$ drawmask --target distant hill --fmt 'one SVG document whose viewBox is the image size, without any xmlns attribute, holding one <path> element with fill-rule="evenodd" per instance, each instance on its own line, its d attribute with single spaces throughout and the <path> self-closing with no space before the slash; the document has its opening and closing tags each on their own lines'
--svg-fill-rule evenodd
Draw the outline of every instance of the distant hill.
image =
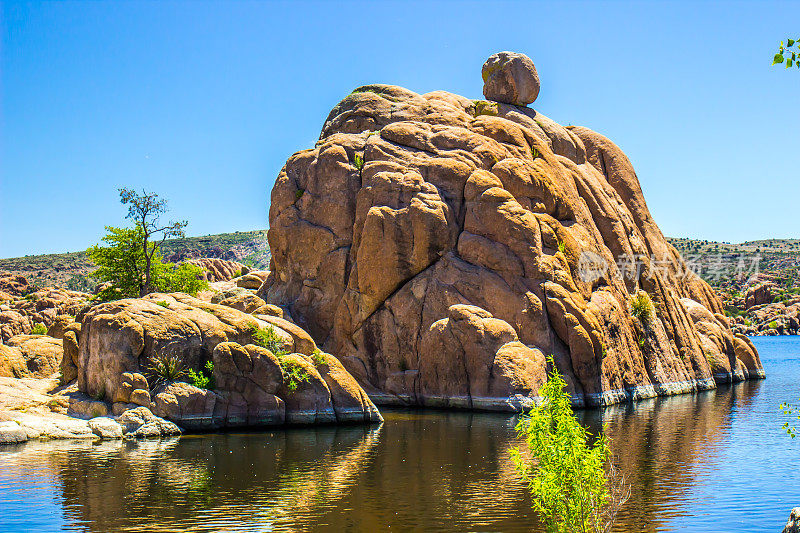
<svg viewBox="0 0 800 533">
<path fill-rule="evenodd" d="M 746 242 L 737 244 L 704 240 L 680 238 L 668 238 L 669 242 L 676 247 L 683 257 L 698 267 L 697 273 L 714 287 L 718 289 L 740 289 L 746 279 L 737 279 L 736 268 L 741 260 L 747 270 L 753 267 L 756 257 L 760 258 L 757 265 L 759 272 L 769 273 L 783 279 L 795 281 L 800 265 L 800 239 L 772 239 Z M 243 262 L 256 269 L 267 269 L 269 264 L 270 253 L 266 238 L 266 230 L 239 232 L 167 240 L 163 245 L 162 252 L 168 261 L 176 262 L 186 258 L 203 257 L 215 257 Z M 67 253 L 27 256 L 0 260 L 0 269 L 23 274 L 30 283 L 40 286 L 58 286 L 74 290 L 91 291 L 95 284 L 86 276 L 95 267 L 87 258 L 84 251 Z"/>
<path fill-rule="evenodd" d="M 699 267 L 698 274 L 714 288 L 720 290 L 740 290 L 749 276 L 756 270 L 761 273 L 770 274 L 781 280 L 788 287 L 792 287 L 797 279 L 800 266 L 800 239 L 772 239 L 752 241 L 736 244 L 703 240 L 680 238 L 668 238 L 669 242 L 680 252 L 685 259 Z M 743 269 L 744 277 L 736 275 Z"/>
<path fill-rule="evenodd" d="M 166 260 L 174 262 L 189 258 L 212 257 L 238 261 L 257 269 L 268 269 L 270 254 L 265 230 L 258 231 L 238 232 L 167 240 L 162 247 L 162 252 Z M 35 255 L 14 258 L 0 259 L 0 270 L 16 272 L 25 276 L 31 284 L 39 286 L 56 286 L 76 290 L 91 292 L 96 284 L 87 276 L 94 266 L 87 257 L 85 251 L 57 254 Z"/>
</svg>

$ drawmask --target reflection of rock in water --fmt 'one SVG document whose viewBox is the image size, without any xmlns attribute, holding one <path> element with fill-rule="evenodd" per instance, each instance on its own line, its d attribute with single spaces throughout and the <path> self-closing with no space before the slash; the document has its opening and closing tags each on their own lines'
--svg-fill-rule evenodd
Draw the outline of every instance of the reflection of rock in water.
<svg viewBox="0 0 800 533">
<path fill-rule="evenodd" d="M 340 502 L 340 508 L 319 517 L 313 528 L 321 526 L 331 531 L 378 531 L 393 530 L 442 531 L 531 531 L 536 522 L 526 490 L 515 474 L 508 452 L 509 446 L 515 442 L 513 430 L 515 418 L 492 414 L 453 412 L 383 412 L 385 419 L 371 465 L 345 499 Z M 340 509 L 354 509 L 353 513 L 343 513 Z"/>
<path fill-rule="evenodd" d="M 279 430 L 274 432 L 185 436 L 178 440 L 103 443 L 69 442 L 32 443 L 4 451 L 0 460 L 13 477 L 31 479 L 44 475 L 57 480 L 68 521 L 90 531 L 239 530 L 324 530 L 328 531 L 437 530 L 535 531 L 537 526 L 527 489 L 518 479 L 507 450 L 523 443 L 514 437 L 515 418 L 486 413 L 388 411 L 380 428 L 350 426 Z M 616 531 L 656 531 L 681 512 L 689 489 L 704 475 L 713 475 L 711 468 L 725 443 L 732 410 L 746 418 L 761 383 L 748 382 L 693 396 L 670 397 L 597 411 L 579 412 L 594 434 L 606 422 L 614 454 L 633 487 L 631 501 L 623 508 Z"/>
<path fill-rule="evenodd" d="M 586 411 L 580 414 L 592 433 L 597 434 L 603 424 L 608 424 L 606 432 L 611 441 L 612 452 L 618 465 L 632 486 L 631 497 L 620 513 L 615 531 L 657 531 L 673 517 L 680 515 L 682 507 L 687 505 L 686 492 L 700 477 L 708 474 L 728 430 L 732 408 L 736 406 L 744 417 L 761 385 L 761 382 L 747 382 L 693 395 L 659 398 L 631 405 L 618 405 L 602 410 Z"/>
<path fill-rule="evenodd" d="M 104 443 L 100 445 L 79 442 L 33 443 L 21 448 L 9 464 L 25 476 L 25 464 L 35 457 L 41 468 L 41 457 L 48 457 L 51 471 L 58 477 L 68 521 L 85 524 L 88 531 L 222 530 L 229 520 L 239 525 L 247 523 L 260 530 L 274 523 L 305 515 L 321 504 L 332 505 L 346 492 L 364 467 L 378 439 L 378 428 L 333 427 L 316 430 L 290 430 L 264 434 L 210 435 L 170 440 Z"/>
</svg>

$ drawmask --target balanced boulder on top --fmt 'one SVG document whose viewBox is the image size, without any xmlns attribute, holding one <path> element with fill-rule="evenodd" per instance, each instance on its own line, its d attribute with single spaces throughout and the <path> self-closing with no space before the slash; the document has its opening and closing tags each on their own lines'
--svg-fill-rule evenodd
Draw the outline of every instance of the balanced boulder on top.
<svg viewBox="0 0 800 533">
<path fill-rule="evenodd" d="M 515 105 L 525 106 L 535 101 L 540 89 L 540 81 L 535 67 L 531 59 L 523 54 L 504 51 L 492 55 L 487 59 L 482 68 L 482 75 L 484 83 L 483 94 L 488 100 Z"/>
</svg>

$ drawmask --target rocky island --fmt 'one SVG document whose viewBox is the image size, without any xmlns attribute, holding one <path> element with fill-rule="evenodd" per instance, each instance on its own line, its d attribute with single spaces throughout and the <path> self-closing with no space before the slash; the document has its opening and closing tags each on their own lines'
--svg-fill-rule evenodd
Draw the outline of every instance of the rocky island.
<svg viewBox="0 0 800 533">
<path fill-rule="evenodd" d="M 631 162 L 612 141 L 586 128 L 561 126 L 528 106 L 536 100 L 541 84 L 532 60 L 521 54 L 504 52 L 491 56 L 482 67 L 485 100 L 474 100 L 442 91 L 420 95 L 398 86 L 370 85 L 357 88 L 330 111 L 315 147 L 291 155 L 272 189 L 269 217 L 270 270 L 258 271 L 234 261 L 188 256 L 211 287 L 197 298 L 181 293 L 159 293 L 98 304 L 89 294 L 59 289 L 32 290 L 23 277 L 8 274 L 2 278 L 0 385 L 11 391 L 0 407 L 0 433 L 7 442 L 37 437 L 111 438 L 290 424 L 371 423 L 383 420 L 374 404 L 518 412 L 534 404 L 551 362 L 561 371 L 576 406 L 597 406 L 716 388 L 717 384 L 765 377 L 757 350 L 723 313 L 723 303 L 707 284 L 691 272 L 651 218 Z M 194 385 L 185 375 L 200 376 Z"/>
<path fill-rule="evenodd" d="M 441 90 L 421 95 L 397 86 L 369 85 L 357 88 L 330 111 L 316 146 L 290 156 L 272 191 L 269 215 L 270 275 L 257 293 L 268 302 L 283 307 L 327 352 L 334 353 L 378 405 L 408 405 L 518 411 L 532 402 L 546 375 L 546 356 L 551 353 L 577 404 L 591 406 L 715 388 L 717 383 L 765 377 L 758 353 L 745 336 L 733 332 L 720 300 L 703 280 L 687 270 L 678 252 L 665 239 L 648 210 L 635 171 L 625 154 L 610 140 L 584 127 L 563 127 L 528 106 L 536 100 L 540 85 L 533 62 L 524 55 L 506 52 L 491 56 L 483 66 L 484 100 L 473 100 Z"/>
</svg>

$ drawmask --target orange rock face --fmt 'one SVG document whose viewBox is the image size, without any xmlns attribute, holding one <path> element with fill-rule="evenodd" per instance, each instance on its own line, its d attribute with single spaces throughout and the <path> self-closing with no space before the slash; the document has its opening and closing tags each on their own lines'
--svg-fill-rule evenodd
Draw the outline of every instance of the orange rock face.
<svg viewBox="0 0 800 533">
<path fill-rule="evenodd" d="M 515 410 L 529 405 L 546 377 L 547 355 L 552 354 L 577 404 L 597 405 L 716 387 L 714 382 L 764 376 L 756 349 L 733 336 L 722 314 L 722 304 L 706 283 L 687 270 L 677 251 L 665 239 L 648 210 L 630 160 L 610 140 L 583 127 L 563 127 L 530 108 L 470 99 L 440 91 L 420 95 L 396 86 L 374 85 L 357 89 L 330 112 L 316 147 L 291 155 L 277 179 L 271 195 L 268 238 L 272 254 L 270 274 L 257 293 L 269 303 L 284 307 L 326 352 L 335 354 L 377 403 Z M 634 300 L 641 291 L 647 293 L 650 311 L 635 309 Z"/>
<path fill-rule="evenodd" d="M 217 258 L 195 258 L 182 261 L 197 266 L 203 269 L 204 280 L 210 282 L 227 281 L 241 275 L 243 269 L 247 268 L 244 264 L 234 261 L 230 261 Z"/>
</svg>

